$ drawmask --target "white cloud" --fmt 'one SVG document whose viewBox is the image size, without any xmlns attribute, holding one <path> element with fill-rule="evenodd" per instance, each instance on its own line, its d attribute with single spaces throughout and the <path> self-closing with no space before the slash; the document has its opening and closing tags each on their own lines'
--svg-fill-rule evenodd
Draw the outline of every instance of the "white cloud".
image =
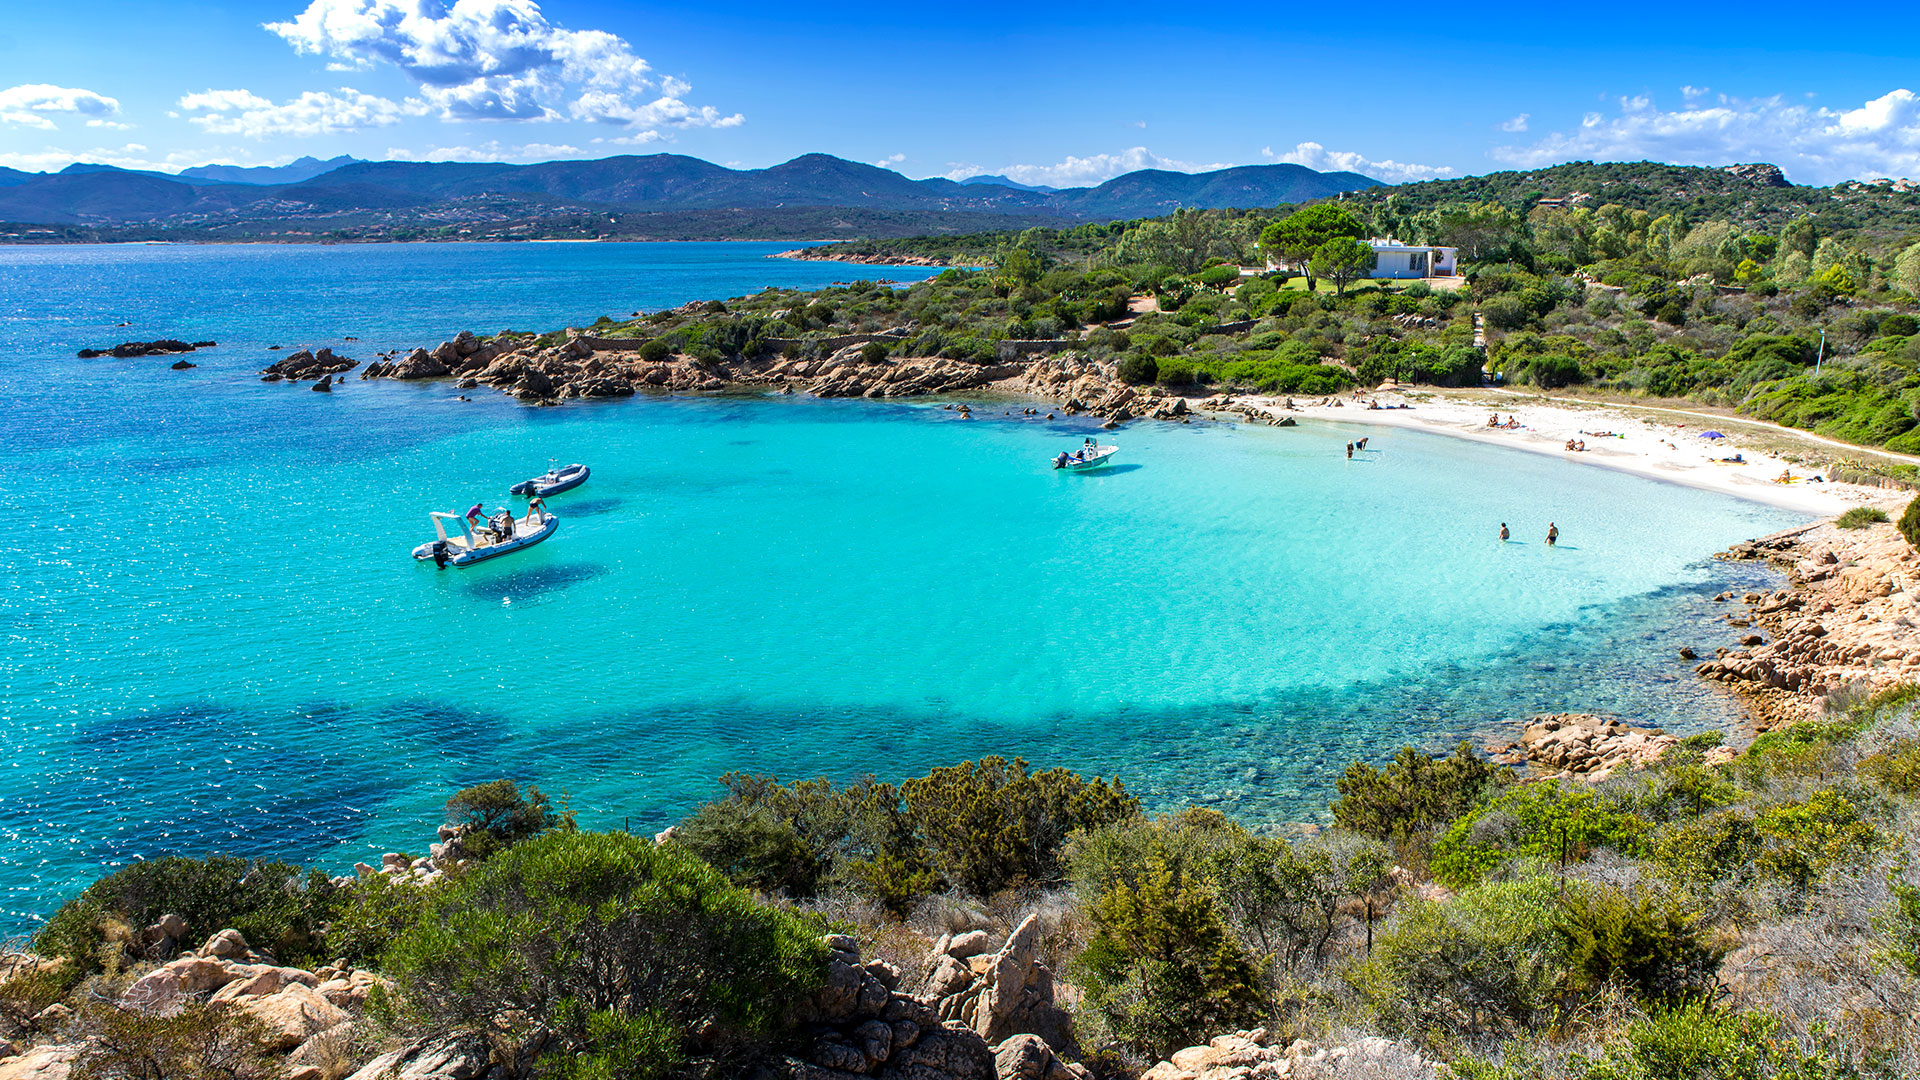
<svg viewBox="0 0 1920 1080">
<path fill-rule="evenodd" d="M 622 38 L 600 30 L 568 30 L 549 21 L 535 0 L 314 0 L 293 20 L 265 25 L 300 52 L 329 57 L 331 65 L 363 68 L 379 61 L 393 65 L 419 84 L 421 96 L 447 120 L 557 120 L 565 117 L 643 129 L 736 126 L 744 117 L 684 104 L 692 86 L 678 77 L 654 78 L 649 64 Z"/>
<path fill-rule="evenodd" d="M 50 115 L 67 114 L 90 118 L 90 126 L 110 126 L 108 118 L 119 115 L 120 108 L 117 100 L 86 89 L 60 87 L 49 84 L 23 84 L 0 90 L 0 122 L 51 131 L 57 128 Z"/>
<path fill-rule="evenodd" d="M 1687 87 L 1688 104 L 1676 110 L 1662 110 L 1645 97 L 1622 98 L 1618 115 L 1586 114 L 1578 130 L 1552 133 L 1530 145 L 1497 147 L 1490 155 L 1503 163 L 1530 168 L 1572 160 L 1658 160 L 1681 164 L 1714 165 L 1756 161 L 1774 162 L 1799 182 L 1823 183 L 1892 176 L 1920 176 L 1920 96 L 1907 89 L 1896 89 L 1850 110 L 1791 103 L 1783 96 L 1744 100 L 1721 95 L 1712 103 L 1697 101 L 1705 92 Z"/>
<path fill-rule="evenodd" d="M 992 170 L 971 164 L 951 163 L 946 177 L 957 180 L 986 173 L 995 173 L 1024 184 L 1059 187 L 1092 186 L 1126 173 L 1146 169 L 1155 169 L 1193 173 L 1229 167 L 1229 163 L 1200 164 L 1162 157 L 1143 147 L 1134 147 L 1115 154 L 1096 154 L 1083 157 L 1069 156 L 1059 163 L 1048 165 L 1016 164 Z"/>
<path fill-rule="evenodd" d="M 1262 156 L 1274 162 L 1299 164 L 1321 171 L 1350 171 L 1388 182 L 1402 182 L 1437 179 L 1453 175 L 1455 170 L 1451 167 L 1398 162 L 1390 159 L 1373 160 L 1353 151 L 1330 151 L 1316 142 L 1303 142 L 1296 145 L 1292 150 L 1276 153 L 1270 147 L 1262 150 Z"/>
<path fill-rule="evenodd" d="M 1124 126 L 1127 126 L 1140 129 L 1146 129 L 1148 125 L 1147 121 L 1143 120 L 1135 120 L 1125 122 Z"/>
<path fill-rule="evenodd" d="M 55 172 L 77 162 L 111 165 L 120 168 L 153 171 L 174 172 L 207 161 L 206 151 L 177 151 L 158 157 L 152 156 L 146 144 L 128 143 L 116 148 L 102 147 L 77 151 L 50 147 L 42 151 L 0 153 L 0 166 L 31 172 Z"/>
<path fill-rule="evenodd" d="M 891 168 L 905 161 L 907 156 L 903 153 L 896 153 L 871 163 L 880 168 Z"/>
<path fill-rule="evenodd" d="M 434 162 L 510 162 L 523 163 L 563 159 L 577 156 L 582 152 L 578 147 L 562 144 L 532 143 L 516 146 L 506 146 L 497 141 L 491 141 L 475 146 L 434 147 L 421 152 L 405 148 L 388 148 L 386 159 Z"/>
<path fill-rule="evenodd" d="M 245 89 L 215 90 L 187 94 L 178 100 L 179 108 L 191 114 L 187 120 L 211 133 L 237 135 L 258 139 L 286 135 L 302 137 L 353 132 L 366 128 L 395 125 L 405 117 L 423 115 L 427 106 L 415 99 L 398 102 L 343 87 L 336 93 L 309 91 L 278 105 Z"/>
<path fill-rule="evenodd" d="M 1531 116 L 1527 113 L 1521 113 L 1516 116 L 1499 124 L 1499 130 L 1506 132 L 1514 133 L 1527 132 Z"/>
</svg>

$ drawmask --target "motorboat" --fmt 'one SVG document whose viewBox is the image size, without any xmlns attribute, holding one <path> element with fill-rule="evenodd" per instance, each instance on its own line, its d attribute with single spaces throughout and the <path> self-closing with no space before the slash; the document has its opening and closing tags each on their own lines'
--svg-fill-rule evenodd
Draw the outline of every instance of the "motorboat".
<svg viewBox="0 0 1920 1080">
<path fill-rule="evenodd" d="M 1104 467 L 1119 448 L 1115 445 L 1099 445 L 1090 438 L 1078 450 L 1071 452 L 1062 452 L 1053 459 L 1053 468 L 1069 471 L 1088 471 Z"/>
<path fill-rule="evenodd" d="M 510 490 L 515 495 L 544 497 L 575 488 L 586 481 L 591 473 L 585 464 L 575 463 L 566 466 L 552 468 L 546 473 L 529 479 L 513 486 Z"/>
<path fill-rule="evenodd" d="M 510 510 L 500 509 L 477 526 L 471 516 L 435 511 L 430 516 L 438 539 L 423 543 L 412 551 L 417 561 L 430 559 L 443 568 L 448 565 L 463 567 L 530 547 L 548 538 L 557 530 L 559 519 L 542 508 L 530 507 L 526 517 L 515 518 Z"/>
</svg>

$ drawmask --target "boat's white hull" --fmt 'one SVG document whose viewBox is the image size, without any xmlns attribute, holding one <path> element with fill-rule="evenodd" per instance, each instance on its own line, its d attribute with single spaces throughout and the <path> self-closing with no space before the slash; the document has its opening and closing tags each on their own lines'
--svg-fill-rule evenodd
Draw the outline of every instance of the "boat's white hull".
<svg viewBox="0 0 1920 1080">
<path fill-rule="evenodd" d="M 451 538 L 446 541 L 430 541 L 418 546 L 412 553 L 417 560 L 435 559 L 435 546 L 445 544 L 445 563 L 458 567 L 463 567 L 515 552 L 542 542 L 557 530 L 559 518 L 549 515 L 540 524 L 530 526 L 524 518 L 516 522 L 516 536 L 511 540 L 469 548 L 464 544 L 464 538 Z"/>
<path fill-rule="evenodd" d="M 1118 447 L 1102 447 L 1103 452 L 1091 458 L 1077 459 L 1072 459 L 1056 466 L 1063 471 L 1075 472 L 1088 471 L 1104 467 L 1117 451 Z"/>
</svg>

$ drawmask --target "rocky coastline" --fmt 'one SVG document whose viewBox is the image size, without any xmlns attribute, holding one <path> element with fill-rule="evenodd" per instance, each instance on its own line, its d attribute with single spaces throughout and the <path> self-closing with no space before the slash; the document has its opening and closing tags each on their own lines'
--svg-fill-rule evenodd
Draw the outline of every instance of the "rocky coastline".
<svg viewBox="0 0 1920 1080">
<path fill-rule="evenodd" d="M 1134 387 L 1120 381 L 1112 361 L 1096 361 L 1075 350 L 1025 354 L 1009 349 L 990 361 L 888 355 L 884 346 L 901 338 L 884 333 L 806 343 L 755 358 L 703 359 L 682 353 L 650 354 L 641 339 L 603 339 L 575 334 L 554 345 L 530 336 L 485 340 L 464 331 L 435 347 L 364 365 L 323 350 L 292 354 L 261 371 L 262 381 L 296 381 L 338 376 L 359 366 L 359 379 L 452 380 L 458 389 L 490 388 L 535 405 L 555 405 L 566 401 L 619 398 L 644 393 L 803 393 L 818 397 L 883 399 L 980 392 L 1002 393 L 1053 402 L 1064 415 L 1089 415 L 1115 426 L 1135 419 L 1190 420 L 1197 410 L 1186 399 L 1157 387 Z M 1216 396 L 1205 401 L 1210 409 L 1242 408 L 1245 414 L 1280 421 L 1251 405 L 1240 406 L 1231 397 Z"/>
<path fill-rule="evenodd" d="M 942 268 L 959 265 L 943 257 L 922 255 L 865 255 L 836 252 L 833 245 L 802 248 L 775 253 L 772 257 L 807 261 L 828 261 L 871 266 L 896 266 Z"/>
<path fill-rule="evenodd" d="M 1730 628 L 1747 630 L 1737 648 L 1722 647 L 1695 669 L 1700 676 L 1725 684 L 1742 698 L 1757 732 L 1820 716 L 1830 698 L 1851 693 L 1870 693 L 1903 683 L 1920 682 L 1920 557 L 1893 525 L 1884 523 L 1849 530 L 1827 520 L 1739 544 L 1717 557 L 1732 561 L 1766 561 L 1786 573 L 1785 586 L 1767 593 L 1721 594 L 1716 600 L 1745 607 L 1725 616 Z"/>
</svg>

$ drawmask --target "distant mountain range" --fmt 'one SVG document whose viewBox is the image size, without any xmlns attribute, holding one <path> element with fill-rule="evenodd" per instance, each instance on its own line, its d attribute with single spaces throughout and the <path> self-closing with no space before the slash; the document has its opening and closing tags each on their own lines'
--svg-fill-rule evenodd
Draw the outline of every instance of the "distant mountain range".
<svg viewBox="0 0 1920 1080">
<path fill-rule="evenodd" d="M 769 223 L 783 220 L 810 230 L 788 236 L 844 235 L 939 231 L 945 217 L 968 230 L 1156 216 L 1184 207 L 1270 207 L 1379 186 L 1380 181 L 1352 172 L 1322 173 L 1294 164 L 1239 167 L 1195 174 L 1143 169 L 1090 188 L 1053 189 L 1017 184 L 1001 176 L 915 180 L 889 170 L 817 153 L 764 169 L 734 170 L 688 156 L 659 154 L 527 165 L 304 159 L 276 168 L 201 166 L 176 176 L 79 163 L 52 175 L 0 169 L 0 221 L 59 229 L 0 228 L 0 240 L 85 236 L 206 238 L 475 239 L 580 235 L 679 238 L 686 232 L 724 236 L 768 235 Z"/>
</svg>

